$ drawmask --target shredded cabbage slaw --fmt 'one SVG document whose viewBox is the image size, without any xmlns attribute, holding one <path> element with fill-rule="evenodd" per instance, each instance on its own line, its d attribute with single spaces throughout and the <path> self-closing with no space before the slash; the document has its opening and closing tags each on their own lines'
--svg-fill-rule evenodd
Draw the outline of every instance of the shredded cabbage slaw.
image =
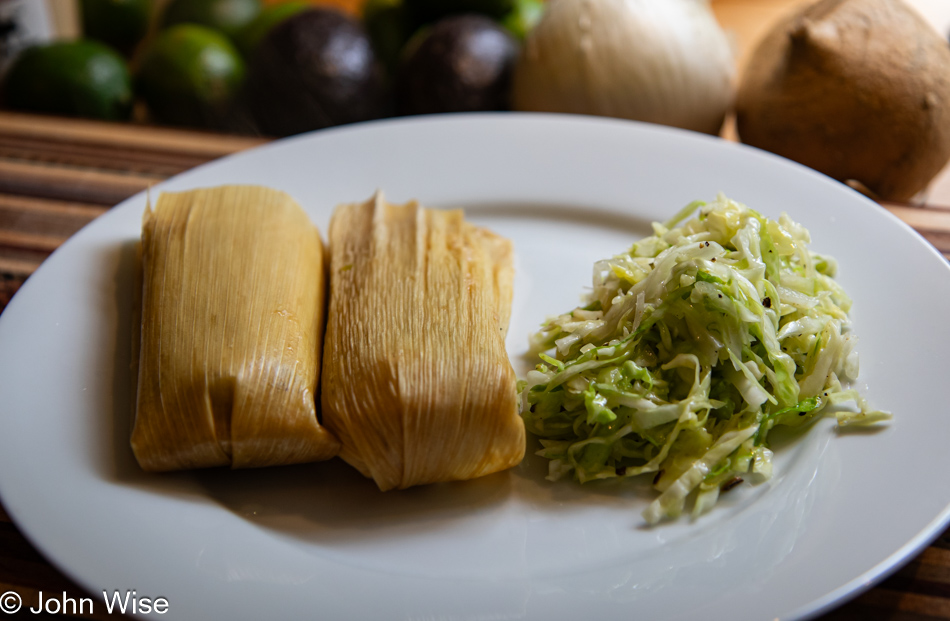
<svg viewBox="0 0 950 621">
<path fill-rule="evenodd" d="M 659 495 L 642 514 L 649 524 L 681 515 L 690 496 L 694 518 L 715 505 L 721 491 L 745 479 L 755 483 L 770 479 L 773 461 L 767 435 L 775 426 L 799 426 L 834 410 L 839 425 L 869 424 L 890 418 L 889 413 L 873 410 L 858 392 L 847 385 L 858 376 L 858 360 L 848 315 L 852 301 L 835 281 L 836 261 L 808 250 L 809 232 L 784 214 L 775 221 L 721 195 L 713 203 L 693 202 L 665 224 L 653 223 L 654 234 L 634 244 L 627 252 L 594 264 L 593 287 L 583 306 L 548 320 L 530 342 L 541 361 L 520 384 L 522 414 L 528 430 L 540 437 L 542 456 L 550 460 L 548 480 L 557 480 L 571 473 L 579 482 L 652 474 Z"/>
</svg>

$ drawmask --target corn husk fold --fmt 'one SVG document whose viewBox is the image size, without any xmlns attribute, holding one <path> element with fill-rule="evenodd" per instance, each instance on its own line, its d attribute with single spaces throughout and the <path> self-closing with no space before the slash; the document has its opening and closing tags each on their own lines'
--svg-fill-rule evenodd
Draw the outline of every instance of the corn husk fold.
<svg viewBox="0 0 950 621">
<path fill-rule="evenodd" d="M 385 490 L 441 481 L 470 479 L 512 467 L 522 460 L 525 448 L 524 426 L 517 412 L 516 378 L 505 351 L 504 338 L 509 320 L 513 279 L 511 242 L 465 221 L 461 212 L 424 209 L 417 204 L 391 205 L 379 195 L 365 203 L 338 206 L 330 222 L 330 297 L 324 358 L 322 403 L 324 422 L 342 441 L 341 457 Z"/>
<path fill-rule="evenodd" d="M 339 441 L 318 422 L 315 400 L 320 368 L 325 292 L 323 248 L 318 232 L 300 206 L 284 192 L 253 186 L 226 186 L 160 195 L 155 207 L 145 212 L 141 245 L 142 270 L 141 313 L 135 421 L 130 444 L 144 470 L 159 471 L 217 466 L 250 467 L 297 463 L 327 459 L 338 453 Z"/>
</svg>

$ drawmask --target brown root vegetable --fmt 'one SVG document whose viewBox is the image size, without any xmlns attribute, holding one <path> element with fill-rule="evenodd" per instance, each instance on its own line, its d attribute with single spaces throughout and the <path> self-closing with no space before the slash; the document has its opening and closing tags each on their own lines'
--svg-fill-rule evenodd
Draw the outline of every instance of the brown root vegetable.
<svg viewBox="0 0 950 621">
<path fill-rule="evenodd" d="M 901 0 L 821 0 L 781 21 L 760 43 L 747 68 L 739 90 L 737 104 L 737 128 L 743 142 L 785 156 L 842 181 L 856 180 L 884 200 L 906 200 L 925 187 L 950 158 L 950 49 L 941 36 Z"/>
</svg>

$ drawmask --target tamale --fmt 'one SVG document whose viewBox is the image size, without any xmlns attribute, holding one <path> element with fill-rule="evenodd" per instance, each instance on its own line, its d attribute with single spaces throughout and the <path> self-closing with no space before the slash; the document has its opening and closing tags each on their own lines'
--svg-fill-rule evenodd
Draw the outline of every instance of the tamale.
<svg viewBox="0 0 950 621">
<path fill-rule="evenodd" d="M 141 243 L 141 331 L 139 343 L 135 421 L 130 442 L 143 470 L 161 471 L 229 465 L 235 468 L 298 463 L 332 458 L 339 450 L 339 441 L 317 421 L 316 398 L 320 367 L 326 284 L 323 249 L 319 233 L 300 206 L 284 192 L 253 186 L 224 186 L 178 193 L 161 193 L 154 208 L 145 210 Z"/>
<path fill-rule="evenodd" d="M 341 457 L 386 490 L 442 481 L 470 479 L 512 467 L 523 459 L 526 433 L 517 411 L 516 377 L 505 351 L 504 339 L 509 319 L 513 285 L 512 247 L 509 241 L 465 221 L 462 212 L 424 209 L 417 204 L 391 205 L 379 195 L 365 203 L 337 206 L 329 228 L 330 264 L 330 297 L 323 367 L 322 410 L 326 426 L 342 440 Z"/>
</svg>

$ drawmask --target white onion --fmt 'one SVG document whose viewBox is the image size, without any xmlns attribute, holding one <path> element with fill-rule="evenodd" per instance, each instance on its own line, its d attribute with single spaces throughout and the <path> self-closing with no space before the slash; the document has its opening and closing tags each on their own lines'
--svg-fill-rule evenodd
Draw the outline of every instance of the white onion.
<svg viewBox="0 0 950 621">
<path fill-rule="evenodd" d="M 515 72 L 513 87 L 513 105 L 516 110 L 575 113 L 619 117 L 674 126 L 714 134 L 718 133 L 734 96 L 734 58 L 729 42 L 705 0 L 550 0 L 540 21 L 528 37 Z"/>
</svg>

